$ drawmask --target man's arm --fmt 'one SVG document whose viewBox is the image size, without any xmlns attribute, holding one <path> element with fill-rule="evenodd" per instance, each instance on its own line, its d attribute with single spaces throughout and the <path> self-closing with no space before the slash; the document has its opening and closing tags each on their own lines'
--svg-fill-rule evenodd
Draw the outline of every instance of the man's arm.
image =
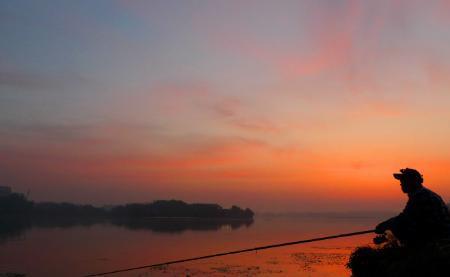
<svg viewBox="0 0 450 277">
<path fill-rule="evenodd" d="M 390 230 L 395 231 L 393 230 L 398 229 L 398 227 L 401 223 L 405 221 L 405 217 L 406 217 L 404 212 L 403 212 L 398 215 L 380 223 L 375 227 L 375 233 L 378 234 L 383 234 L 386 230 Z"/>
<path fill-rule="evenodd" d="M 387 230 L 392 231 L 395 236 L 400 240 L 404 240 L 411 236 L 414 232 L 416 223 L 416 217 L 418 205 L 416 198 L 410 198 L 407 203 L 403 211 L 397 216 L 389 219 L 381 223 L 376 226 L 375 232 L 379 234 L 383 234 Z"/>
</svg>

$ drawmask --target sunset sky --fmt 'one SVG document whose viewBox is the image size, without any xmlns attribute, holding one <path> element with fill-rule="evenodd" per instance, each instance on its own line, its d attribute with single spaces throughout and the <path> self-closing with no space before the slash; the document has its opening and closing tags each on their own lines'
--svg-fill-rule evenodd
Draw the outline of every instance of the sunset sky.
<svg viewBox="0 0 450 277">
<path fill-rule="evenodd" d="M 67 201 L 100 205 L 161 199 L 179 199 L 189 202 L 217 203 L 227 207 L 233 204 L 261 211 L 400 210 L 407 199 L 391 174 L 406 166 L 423 172 L 426 186 L 442 195 L 447 203 L 450 197 L 450 1 L 393 0 L 371 1 L 354 0 L 260 1 L 133 1 L 129 0 L 69 1 L 0 1 L 0 185 L 10 186 L 16 191 L 30 194 L 32 200 Z"/>
</svg>

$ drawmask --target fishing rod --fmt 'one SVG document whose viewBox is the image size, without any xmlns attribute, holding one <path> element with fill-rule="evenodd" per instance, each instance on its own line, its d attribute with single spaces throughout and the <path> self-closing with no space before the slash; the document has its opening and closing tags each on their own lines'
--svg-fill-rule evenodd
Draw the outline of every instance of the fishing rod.
<svg viewBox="0 0 450 277">
<path fill-rule="evenodd" d="M 86 277 L 101 276 L 118 273 L 148 268 L 155 267 L 172 264 L 185 262 L 190 261 L 210 258 L 220 256 L 235 254 L 240 253 L 260 250 L 291 245 L 307 243 L 312 242 L 332 239 L 359 235 L 371 233 L 375 232 L 375 230 L 368 230 L 362 231 L 341 234 L 323 237 L 309 239 L 289 242 L 269 245 L 252 248 L 245 249 L 233 251 L 214 254 L 209 255 L 190 258 L 178 260 L 169 261 L 167 262 L 130 268 L 116 270 L 107 272 L 90 274 L 85 276 Z"/>
</svg>

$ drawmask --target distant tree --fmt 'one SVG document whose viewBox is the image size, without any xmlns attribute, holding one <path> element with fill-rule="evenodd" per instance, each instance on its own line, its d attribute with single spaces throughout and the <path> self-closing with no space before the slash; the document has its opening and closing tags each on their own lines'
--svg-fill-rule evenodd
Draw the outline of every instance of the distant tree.
<svg viewBox="0 0 450 277">
<path fill-rule="evenodd" d="M 30 213 L 33 207 L 33 202 L 28 201 L 24 195 L 23 194 L 15 193 L 8 194 L 10 195 L 0 197 L 0 215 L 24 215 Z"/>
<path fill-rule="evenodd" d="M 244 212 L 245 217 L 248 218 L 253 218 L 254 214 L 254 213 L 251 209 L 247 208 L 246 208 Z"/>
<path fill-rule="evenodd" d="M 243 210 L 237 206 L 233 205 L 231 209 L 223 209 L 219 204 L 199 203 L 188 204 L 180 200 L 157 200 L 153 202 L 144 204 L 135 203 L 118 206 L 112 208 L 110 213 L 112 216 L 129 217 L 187 217 L 210 218 L 252 218 L 254 214 L 250 209 Z"/>
<path fill-rule="evenodd" d="M 40 203 L 35 203 L 34 205 L 33 214 L 40 216 L 65 216 L 78 217 L 99 216 L 107 214 L 103 209 L 94 207 L 91 205 L 80 205 L 69 203 L 65 203 L 44 202 Z"/>
<path fill-rule="evenodd" d="M 151 203 L 133 203 L 105 208 L 98 208 L 91 205 L 81 205 L 64 202 L 60 203 L 50 202 L 33 203 L 27 200 L 23 194 L 13 193 L 7 196 L 0 197 L 0 215 L 12 215 L 16 214 L 27 215 L 31 215 L 42 219 L 46 217 L 57 217 L 84 218 L 105 216 L 137 218 L 150 217 L 184 217 L 207 218 L 244 218 L 249 219 L 253 217 L 254 212 L 247 208 L 244 210 L 234 204 L 230 209 L 223 209 L 219 204 L 205 203 L 198 203 L 188 204 L 183 201 L 174 199 L 168 200 L 156 200 Z"/>
</svg>

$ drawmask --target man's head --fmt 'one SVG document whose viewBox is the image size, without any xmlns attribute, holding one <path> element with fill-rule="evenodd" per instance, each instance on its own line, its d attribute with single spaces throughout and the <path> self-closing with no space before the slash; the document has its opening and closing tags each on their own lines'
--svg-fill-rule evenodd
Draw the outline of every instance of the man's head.
<svg viewBox="0 0 450 277">
<path fill-rule="evenodd" d="M 403 168 L 405 169 L 400 169 L 400 173 L 395 173 L 393 174 L 394 178 L 400 180 L 401 186 L 403 192 L 406 193 L 412 192 L 422 187 L 423 179 L 423 177 L 417 170 L 409 168 Z"/>
</svg>

